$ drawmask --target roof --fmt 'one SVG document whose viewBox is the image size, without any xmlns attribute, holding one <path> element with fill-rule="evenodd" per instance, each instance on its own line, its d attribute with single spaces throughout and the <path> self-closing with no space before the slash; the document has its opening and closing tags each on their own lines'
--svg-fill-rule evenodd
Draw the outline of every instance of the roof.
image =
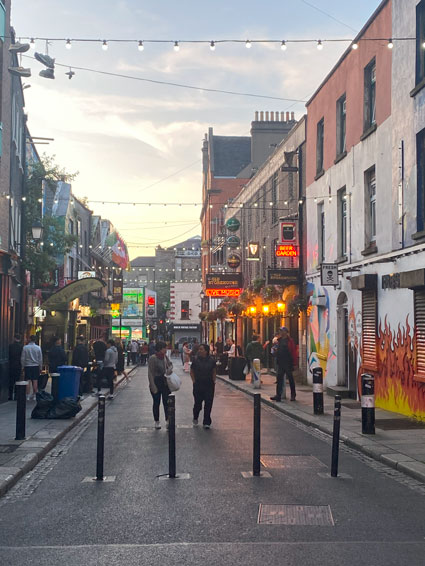
<svg viewBox="0 0 425 566">
<path fill-rule="evenodd" d="M 178 248 L 180 249 L 184 247 L 187 248 L 192 248 L 200 249 L 201 240 L 201 236 L 195 236 L 183 241 L 169 247 L 168 250 L 173 250 L 174 248 Z"/>
<path fill-rule="evenodd" d="M 153 267 L 155 264 L 155 256 L 139 256 L 130 262 L 132 267 Z"/>
<path fill-rule="evenodd" d="M 229 136 L 218 136 L 214 135 L 212 138 L 213 147 L 211 169 L 215 177 L 236 177 L 240 171 L 246 167 L 251 161 L 251 137 Z"/>
</svg>

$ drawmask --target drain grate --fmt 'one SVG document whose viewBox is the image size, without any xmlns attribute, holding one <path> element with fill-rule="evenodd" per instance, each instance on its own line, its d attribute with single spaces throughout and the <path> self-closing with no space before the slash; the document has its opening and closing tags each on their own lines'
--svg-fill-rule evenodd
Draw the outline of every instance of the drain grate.
<svg viewBox="0 0 425 566">
<path fill-rule="evenodd" d="M 19 446 L 20 445 L 0 445 L 0 453 L 13 453 Z"/>
<path fill-rule="evenodd" d="M 334 526 L 334 522 L 331 511 L 330 506 L 316 506 L 294 505 L 288 505 L 260 504 L 258 516 L 258 524 L 288 525 L 291 526 L 295 525 L 314 526 Z"/>
<path fill-rule="evenodd" d="M 325 464 L 313 456 L 309 455 L 263 455 L 260 459 L 262 465 L 266 468 L 284 469 L 289 468 L 316 468 L 325 467 Z"/>
</svg>

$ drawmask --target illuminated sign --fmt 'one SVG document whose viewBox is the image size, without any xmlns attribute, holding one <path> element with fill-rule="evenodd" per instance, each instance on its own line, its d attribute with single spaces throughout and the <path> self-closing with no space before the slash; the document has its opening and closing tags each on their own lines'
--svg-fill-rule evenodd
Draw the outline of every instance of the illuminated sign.
<svg viewBox="0 0 425 566">
<path fill-rule="evenodd" d="M 147 298 L 147 304 L 150 306 L 155 306 L 155 296 L 152 296 L 150 294 Z"/>
<path fill-rule="evenodd" d="M 206 296 L 213 297 L 239 297 L 241 293 L 242 290 L 240 288 L 236 289 L 226 289 L 220 288 L 216 289 L 212 288 L 207 288 L 205 292 Z"/>
<path fill-rule="evenodd" d="M 233 269 L 235 269 L 239 267 L 241 263 L 241 259 L 239 255 L 235 254 L 232 254 L 228 257 L 227 262 L 228 266 Z"/>
<path fill-rule="evenodd" d="M 276 257 L 298 257 L 299 255 L 298 247 L 292 244 L 279 244 L 276 246 L 275 253 Z"/>
<path fill-rule="evenodd" d="M 260 259 L 260 246 L 259 242 L 249 242 L 248 245 L 248 253 L 246 259 L 250 261 L 259 261 Z"/>
<path fill-rule="evenodd" d="M 78 279 L 91 278 L 97 277 L 95 271 L 78 271 Z"/>
<path fill-rule="evenodd" d="M 242 273 L 231 273 L 233 274 L 225 273 L 210 273 L 206 275 L 206 289 L 240 289 L 243 287 L 242 282 Z"/>
<path fill-rule="evenodd" d="M 123 318 L 132 318 L 136 319 L 139 318 L 143 318 L 144 312 L 144 288 L 126 288 L 123 293 L 123 300 L 121 306 L 121 313 Z"/>
<path fill-rule="evenodd" d="M 296 231 L 297 224 L 295 221 L 289 222 L 291 221 L 281 221 L 280 224 L 280 243 L 287 244 L 285 243 L 290 243 L 297 244 L 297 236 Z"/>
</svg>

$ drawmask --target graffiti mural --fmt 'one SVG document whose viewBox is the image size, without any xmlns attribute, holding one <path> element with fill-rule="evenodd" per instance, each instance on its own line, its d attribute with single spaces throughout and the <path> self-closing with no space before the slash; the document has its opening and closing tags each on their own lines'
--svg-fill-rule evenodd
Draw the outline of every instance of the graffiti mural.
<svg viewBox="0 0 425 566">
<path fill-rule="evenodd" d="M 327 365 L 330 359 L 335 358 L 335 352 L 331 346 L 330 333 L 329 308 L 329 294 L 326 288 L 319 287 L 317 290 L 314 286 L 311 286 L 308 312 L 309 316 L 308 365 L 310 373 L 316 367 L 320 366 L 322 368 L 324 377 L 326 376 Z M 325 298 L 325 304 L 318 306 L 317 301 L 318 297 Z"/>
</svg>

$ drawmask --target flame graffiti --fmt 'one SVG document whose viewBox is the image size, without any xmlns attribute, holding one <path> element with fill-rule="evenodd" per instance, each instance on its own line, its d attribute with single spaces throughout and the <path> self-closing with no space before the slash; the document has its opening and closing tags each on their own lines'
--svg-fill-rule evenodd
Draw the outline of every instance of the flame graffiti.
<svg viewBox="0 0 425 566">
<path fill-rule="evenodd" d="M 375 374 L 375 396 L 376 406 L 391 411 L 399 413 L 425 421 L 425 385 L 414 380 L 415 352 L 416 336 L 409 324 L 407 315 L 405 327 L 398 326 L 397 330 L 393 331 L 385 316 L 383 326 L 380 320 L 377 339 L 378 353 L 378 370 Z M 359 387 L 360 385 L 360 374 L 364 371 L 360 367 L 359 376 Z"/>
</svg>

